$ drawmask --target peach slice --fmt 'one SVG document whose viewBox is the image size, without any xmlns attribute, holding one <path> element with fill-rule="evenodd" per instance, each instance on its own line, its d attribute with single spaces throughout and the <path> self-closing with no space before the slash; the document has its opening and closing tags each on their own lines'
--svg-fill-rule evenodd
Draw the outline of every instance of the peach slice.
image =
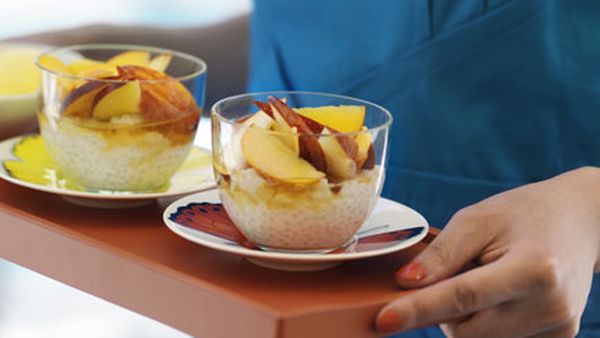
<svg viewBox="0 0 600 338">
<path fill-rule="evenodd" d="M 171 54 L 164 53 L 156 56 L 149 61 L 148 67 L 158 71 L 163 72 L 166 70 L 170 63 L 172 58 Z"/>
<path fill-rule="evenodd" d="M 297 113 L 314 121 L 343 133 L 360 131 L 364 123 L 366 111 L 365 106 L 354 106 L 348 105 L 346 106 L 334 106 L 310 107 L 300 108 L 296 109 Z"/>
<path fill-rule="evenodd" d="M 275 122 L 269 115 L 262 111 L 259 111 L 247 119 L 243 122 L 243 125 L 248 127 L 253 126 L 259 127 L 259 128 L 268 130 L 272 128 L 276 123 Z"/>
<path fill-rule="evenodd" d="M 375 154 L 373 144 L 371 144 L 368 149 L 367 156 L 367 157 L 363 164 L 361 169 L 373 169 L 375 166 Z"/>
<path fill-rule="evenodd" d="M 170 77 L 164 73 L 153 69 L 141 66 L 133 65 L 126 65 L 124 66 L 117 66 L 118 71 L 120 76 L 125 79 L 130 80 L 138 79 L 141 80 L 152 80 L 169 79 Z"/>
<path fill-rule="evenodd" d="M 180 116 L 182 112 L 200 112 L 193 97 L 186 87 L 178 81 L 161 72 L 149 68 L 132 65 L 130 66 L 118 66 L 119 77 L 125 80 L 151 80 L 141 82 L 142 93 L 141 112 L 144 118 L 148 120 L 166 120 Z"/>
<path fill-rule="evenodd" d="M 335 137 L 348 156 L 348 157 L 352 159 L 356 159 L 358 151 L 358 145 L 355 139 L 348 135 L 341 133 L 341 134 L 336 130 L 332 128 L 326 128 L 324 130 L 328 130 L 332 133 L 339 133 Z"/>
<path fill-rule="evenodd" d="M 269 126 L 275 131 L 280 133 L 276 135 L 286 144 L 298 155 L 300 151 L 299 141 L 297 129 L 296 127 L 291 127 L 285 120 L 278 111 L 274 110 L 270 104 L 258 101 L 255 101 L 254 104 L 261 110 L 255 114 L 263 114 L 270 117 L 270 119 L 277 122 Z M 281 100 L 285 103 L 285 99 Z"/>
<path fill-rule="evenodd" d="M 280 182 L 292 184 L 304 184 L 317 182 L 325 177 L 324 173 L 319 171 L 308 162 L 298 156 L 279 138 L 268 131 L 253 127 L 249 127 L 244 133 L 241 140 L 242 151 L 247 162 L 251 166 L 262 175 L 266 177 Z"/>
<path fill-rule="evenodd" d="M 334 180 L 344 180 L 353 178 L 357 172 L 357 165 L 353 158 L 349 157 L 347 153 L 338 140 L 329 129 L 325 128 L 322 134 L 319 138 L 319 142 L 325 155 L 327 163 L 327 175 Z"/>
<path fill-rule="evenodd" d="M 324 127 L 324 126 L 315 121 L 303 116 L 301 116 L 301 117 L 309 128 L 313 133 L 317 134 L 321 133 Z M 273 118 L 275 118 L 274 117 L 271 105 L 267 103 L 262 102 L 258 101 L 254 101 L 254 104 L 262 111 L 266 113 Z M 283 102 L 286 103 L 285 99 L 282 99 Z"/>
<path fill-rule="evenodd" d="M 299 137 L 300 156 L 309 162 L 318 170 L 323 172 L 327 172 L 327 163 L 322 149 L 317 137 L 308 126 L 304 120 L 293 110 L 289 107 L 280 99 L 273 97 L 269 97 L 269 102 L 285 120 L 290 127 L 296 127 Z"/>
<path fill-rule="evenodd" d="M 325 127 L 325 126 L 309 118 L 300 115 L 306 124 L 313 133 L 318 134 L 322 132 Z"/>
<path fill-rule="evenodd" d="M 141 89 L 139 81 L 130 81 L 110 91 L 101 97 L 95 105 L 93 111 L 94 118 L 105 121 L 117 116 L 140 113 Z"/>
<path fill-rule="evenodd" d="M 354 139 L 356 141 L 357 147 L 356 162 L 359 168 L 362 168 L 364 163 L 368 159 L 369 155 L 369 149 L 372 148 L 372 136 L 366 130 L 366 128 L 363 128 L 363 132 L 357 134 Z"/>
<path fill-rule="evenodd" d="M 274 131 L 278 132 L 277 136 L 291 149 L 292 149 L 297 156 L 300 154 L 300 148 L 297 127 L 291 127 L 281 115 L 277 110 L 273 112 L 274 119 L 276 123 L 272 126 Z"/>
<path fill-rule="evenodd" d="M 147 67 L 149 64 L 150 57 L 150 53 L 146 51 L 140 51 L 133 50 L 129 51 L 126 51 L 118 54 L 108 59 L 106 63 L 110 65 L 116 66 L 135 65 Z"/>
<path fill-rule="evenodd" d="M 158 91 L 162 90 L 162 94 L 167 95 L 172 95 L 172 98 L 176 100 L 176 105 L 181 106 L 187 106 L 191 104 L 196 105 L 193 97 L 185 86 L 180 82 L 162 72 L 150 68 L 131 65 L 133 66 L 121 66 L 117 67 L 119 72 L 120 77 L 126 80 L 162 80 L 160 81 L 144 83 L 154 88 Z"/>
<path fill-rule="evenodd" d="M 95 81 L 88 82 L 72 91 L 67 95 L 62 104 L 62 114 L 68 116 L 87 117 L 91 118 L 96 95 L 105 88 L 107 84 L 105 82 Z"/>
<path fill-rule="evenodd" d="M 273 119 L 274 119 L 273 111 L 271 105 L 267 103 L 259 101 L 254 101 L 253 103 L 260 109 L 258 110 L 263 112 Z"/>
<path fill-rule="evenodd" d="M 156 82 L 142 82 L 142 105 L 141 114 L 145 119 L 154 121 L 161 120 L 169 120 L 182 115 L 183 113 L 199 111 L 194 99 L 184 86 L 175 80 L 170 81 Z"/>
<path fill-rule="evenodd" d="M 140 107 L 142 116 L 147 120 L 154 121 L 164 121 L 176 118 L 180 113 L 180 109 L 166 99 L 161 95 L 154 91 L 149 89 L 147 84 L 142 84 L 141 99 Z"/>
<path fill-rule="evenodd" d="M 262 111 L 258 111 L 258 112 L 243 119 L 238 122 L 242 123 L 242 127 L 238 128 L 233 132 L 232 137 L 225 145 L 222 151 L 222 156 L 223 164 L 220 168 L 216 163 L 216 168 L 222 175 L 227 175 L 227 169 L 232 171 L 241 169 L 247 167 L 247 162 L 243 154 L 241 146 L 241 140 L 244 133 L 248 127 L 255 127 L 266 130 L 270 130 L 275 123 L 275 122 L 269 115 Z"/>
</svg>

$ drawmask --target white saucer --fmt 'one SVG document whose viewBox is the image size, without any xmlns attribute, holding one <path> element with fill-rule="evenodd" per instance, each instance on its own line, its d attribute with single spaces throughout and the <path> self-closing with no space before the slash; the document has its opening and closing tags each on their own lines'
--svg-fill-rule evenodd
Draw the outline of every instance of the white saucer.
<svg viewBox="0 0 600 338">
<path fill-rule="evenodd" d="M 0 142 L 0 178 L 17 185 L 32 189 L 60 195 L 68 201 L 83 206 L 103 208 L 127 208 L 140 206 L 150 203 L 156 199 L 183 195 L 215 188 L 211 160 L 209 151 L 197 147 L 193 149 L 184 163 L 171 179 L 168 188 L 162 191 L 150 192 L 97 191 L 78 190 L 68 188 L 64 182 L 56 179 L 56 169 L 42 165 L 32 165 L 33 170 L 44 172 L 44 182 L 22 179 L 12 174 L 6 166 L 7 161 L 22 161 L 14 153 L 15 147 L 27 138 L 42 138 L 38 135 L 26 135 L 13 138 Z"/>
<path fill-rule="evenodd" d="M 192 206 L 207 205 L 211 210 L 213 206 L 219 208 L 220 201 L 217 190 L 211 190 L 185 197 L 176 201 L 167 207 L 163 214 L 163 220 L 170 230 L 182 237 L 196 243 L 213 249 L 243 256 L 251 262 L 264 267 L 280 270 L 293 271 L 314 271 L 326 269 L 333 267 L 344 261 L 353 260 L 383 255 L 405 249 L 421 241 L 427 235 L 429 227 L 424 217 L 414 210 L 397 202 L 382 198 L 378 202 L 371 216 L 361 228 L 357 234 L 368 233 L 369 237 L 381 233 L 404 230 L 410 234 L 404 239 L 379 243 L 376 248 L 369 248 L 369 245 L 364 245 L 360 251 L 356 246 L 348 247 L 340 252 L 320 254 L 292 253 L 282 253 L 244 247 L 236 242 L 217 236 L 177 221 L 177 217 L 185 211 L 188 218 Z M 388 226 L 382 229 L 383 224 Z M 206 213 L 201 216 L 206 218 Z"/>
</svg>

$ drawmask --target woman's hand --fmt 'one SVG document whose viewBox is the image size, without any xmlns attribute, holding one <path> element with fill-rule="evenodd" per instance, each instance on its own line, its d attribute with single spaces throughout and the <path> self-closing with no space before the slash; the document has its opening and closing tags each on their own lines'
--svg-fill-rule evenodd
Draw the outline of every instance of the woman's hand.
<svg viewBox="0 0 600 338">
<path fill-rule="evenodd" d="M 413 261 L 398 271 L 396 278 L 401 287 L 422 288 L 389 304 L 379 313 L 376 324 L 380 332 L 386 334 L 439 324 L 448 337 L 574 337 L 579 329 L 579 324 L 591 286 L 594 270 L 600 271 L 600 168 L 581 168 L 539 183 L 529 185 L 497 195 L 459 211 L 435 240 Z M 463 273 L 456 274 L 474 262 L 478 266 Z"/>
</svg>

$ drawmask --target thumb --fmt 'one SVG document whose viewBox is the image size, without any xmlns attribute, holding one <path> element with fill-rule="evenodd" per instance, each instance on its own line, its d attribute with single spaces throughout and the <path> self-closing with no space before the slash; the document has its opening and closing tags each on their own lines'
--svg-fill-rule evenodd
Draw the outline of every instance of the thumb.
<svg viewBox="0 0 600 338">
<path fill-rule="evenodd" d="M 494 236 L 494 227 L 489 225 L 489 221 L 478 212 L 477 206 L 472 206 L 457 212 L 441 232 L 417 257 L 397 271 L 396 276 L 397 283 L 401 286 L 409 288 L 426 286 L 446 278 L 455 274 L 475 259 L 479 257 L 483 250 L 491 241 Z"/>
</svg>

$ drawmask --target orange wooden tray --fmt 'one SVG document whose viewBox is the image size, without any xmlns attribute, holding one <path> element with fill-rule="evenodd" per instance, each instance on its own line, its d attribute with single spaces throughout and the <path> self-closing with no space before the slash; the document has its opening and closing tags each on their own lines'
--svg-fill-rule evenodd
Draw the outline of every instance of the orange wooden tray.
<svg viewBox="0 0 600 338">
<path fill-rule="evenodd" d="M 424 248 L 438 230 L 433 229 L 425 242 L 405 251 L 381 257 L 349 262 L 328 271 L 301 273 L 275 271 L 258 267 L 237 256 L 211 250 L 187 241 L 170 232 L 162 223 L 161 214 L 164 205 L 158 202 L 146 207 L 123 210 L 107 210 L 79 207 L 66 202 L 59 196 L 33 191 L 0 181 L 0 256 L 59 281 L 164 323 L 192 335 L 208 338 L 237 337 L 257 338 L 320 337 L 375 337 L 372 324 L 377 310 L 387 302 L 406 293 L 395 286 L 393 276 L 396 269 Z"/>
</svg>

